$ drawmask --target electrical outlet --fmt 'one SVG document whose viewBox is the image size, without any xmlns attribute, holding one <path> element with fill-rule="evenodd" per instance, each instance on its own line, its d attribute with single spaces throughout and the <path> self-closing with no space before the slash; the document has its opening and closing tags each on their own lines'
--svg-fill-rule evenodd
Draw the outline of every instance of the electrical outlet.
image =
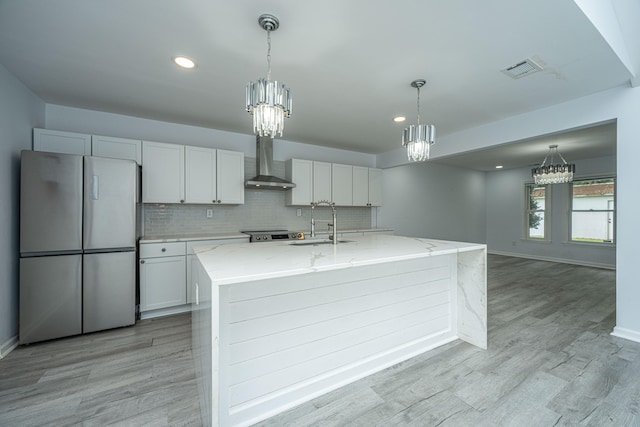
<svg viewBox="0 0 640 427">
<path fill-rule="evenodd" d="M 298 217 L 302 216 L 302 209 L 300 208 L 298 208 L 296 212 L 296 216 Z"/>
<path fill-rule="evenodd" d="M 210 208 L 206 210 L 206 217 L 208 218 L 212 218 L 213 216 L 213 209 Z"/>
</svg>

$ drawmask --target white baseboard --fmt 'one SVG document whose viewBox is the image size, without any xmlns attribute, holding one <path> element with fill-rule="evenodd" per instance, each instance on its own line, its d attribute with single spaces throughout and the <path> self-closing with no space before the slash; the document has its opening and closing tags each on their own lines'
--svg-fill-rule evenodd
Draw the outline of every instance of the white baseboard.
<svg viewBox="0 0 640 427">
<path fill-rule="evenodd" d="M 141 320 L 170 315 L 191 311 L 191 304 L 185 304 L 187 305 L 182 305 L 166 308 L 147 311 L 140 313 L 140 318 Z"/>
<path fill-rule="evenodd" d="M 629 340 L 640 343 L 640 332 L 619 327 L 616 326 L 611 334 L 612 335 L 621 338 Z"/>
<path fill-rule="evenodd" d="M 18 346 L 18 336 L 13 336 L 6 341 L 0 345 L 0 359 L 2 359 L 7 356 L 10 352 Z"/>
<path fill-rule="evenodd" d="M 551 257 L 546 257 L 533 255 L 514 253 L 499 251 L 492 250 L 488 250 L 488 254 L 500 255 L 514 257 L 537 260 L 546 261 L 569 264 L 576 265 L 599 268 L 612 270 L 616 270 L 616 266 L 610 264 L 587 262 L 589 261 L 583 261 L 567 259 Z"/>
</svg>

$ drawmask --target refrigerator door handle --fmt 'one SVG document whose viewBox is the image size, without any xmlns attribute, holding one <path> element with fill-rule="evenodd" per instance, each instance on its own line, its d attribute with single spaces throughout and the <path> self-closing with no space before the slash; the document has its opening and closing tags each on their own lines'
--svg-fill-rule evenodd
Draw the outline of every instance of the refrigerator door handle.
<svg viewBox="0 0 640 427">
<path fill-rule="evenodd" d="M 99 200 L 99 176 L 97 175 L 93 175 L 92 178 L 92 200 Z"/>
</svg>

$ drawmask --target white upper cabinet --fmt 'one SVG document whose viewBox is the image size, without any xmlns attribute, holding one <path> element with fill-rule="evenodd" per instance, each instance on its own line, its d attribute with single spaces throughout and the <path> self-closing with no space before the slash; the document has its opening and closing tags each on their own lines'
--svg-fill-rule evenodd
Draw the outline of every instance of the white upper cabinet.
<svg viewBox="0 0 640 427">
<path fill-rule="evenodd" d="M 382 206 L 383 201 L 382 192 L 382 187 L 383 173 L 382 169 L 369 168 L 369 183 L 368 187 L 369 197 L 369 206 Z"/>
<path fill-rule="evenodd" d="M 186 203 L 207 204 L 218 203 L 216 188 L 217 189 L 216 181 L 217 177 L 216 170 L 216 164 L 217 154 L 215 149 L 189 146 L 185 146 L 185 189 Z"/>
<path fill-rule="evenodd" d="M 313 200 L 313 162 L 309 160 L 294 159 L 286 160 L 285 167 L 285 178 L 296 185 L 296 187 L 286 192 L 285 197 L 287 205 L 309 205 Z"/>
<path fill-rule="evenodd" d="M 105 157 L 118 159 L 133 160 L 139 165 L 142 163 L 142 142 L 139 140 L 111 137 L 93 135 L 91 138 L 91 155 L 99 157 Z"/>
<path fill-rule="evenodd" d="M 297 159 L 289 159 L 285 164 L 285 170 L 286 178 L 295 183 L 296 187 L 286 193 L 286 205 L 308 206 L 311 202 L 317 202 L 324 200 L 334 203 L 338 206 L 356 206 L 369 207 L 382 205 L 382 170 L 378 169 L 365 167 Z"/>
<path fill-rule="evenodd" d="M 185 161 L 184 174 L 184 203 L 199 204 L 244 204 L 244 154 L 240 152 L 213 149 L 209 148 L 188 146 L 178 146 L 183 148 Z M 177 203 L 166 200 L 165 203 Z M 147 149 L 145 144 L 145 154 Z"/>
<path fill-rule="evenodd" d="M 143 141 L 142 175 L 143 191 L 143 203 L 185 203 L 185 175 L 184 168 L 185 164 L 184 157 L 185 150 L 183 145 L 171 144 Z"/>
<path fill-rule="evenodd" d="M 235 204 L 244 204 L 244 153 L 224 150 L 217 150 L 217 197 L 218 203 Z"/>
<path fill-rule="evenodd" d="M 353 206 L 367 206 L 369 207 L 382 205 L 382 169 L 353 166 Z"/>
<path fill-rule="evenodd" d="M 353 206 L 353 166 L 350 165 L 338 164 L 333 163 L 332 166 L 332 201 L 338 206 Z"/>
<path fill-rule="evenodd" d="M 66 154 L 87 155 L 91 155 L 91 135 L 43 129 L 34 128 L 33 133 L 33 150 L 59 153 Z"/>
<path fill-rule="evenodd" d="M 140 140 L 136 140 L 121 138 L 92 135 L 35 128 L 33 136 L 33 147 L 34 151 L 46 151 L 66 154 L 87 155 L 110 158 L 131 160 L 136 161 L 137 164 L 141 164 L 142 152 L 142 144 Z"/>
<path fill-rule="evenodd" d="M 313 202 L 318 202 L 323 200 L 331 202 L 332 200 L 332 163 L 318 162 L 313 161 Z"/>
<path fill-rule="evenodd" d="M 369 202 L 369 168 L 357 166 L 353 166 L 353 206 L 368 206 Z"/>
</svg>

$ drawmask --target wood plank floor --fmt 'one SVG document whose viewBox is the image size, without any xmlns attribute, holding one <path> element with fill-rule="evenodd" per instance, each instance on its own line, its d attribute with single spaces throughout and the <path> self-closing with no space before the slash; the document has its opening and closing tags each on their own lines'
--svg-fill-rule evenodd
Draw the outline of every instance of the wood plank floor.
<svg viewBox="0 0 640 427">
<path fill-rule="evenodd" d="M 459 340 L 308 402 L 259 424 L 268 426 L 640 426 L 640 344 L 610 336 L 615 322 L 615 271 L 490 255 L 488 272 L 489 348 L 486 352 Z M 200 426 L 190 343 L 190 318 L 188 314 L 138 322 L 134 327 L 20 347 L 0 362 L 0 426 L 77 425 L 114 425 L 131 426 L 154 425 Z"/>
</svg>

